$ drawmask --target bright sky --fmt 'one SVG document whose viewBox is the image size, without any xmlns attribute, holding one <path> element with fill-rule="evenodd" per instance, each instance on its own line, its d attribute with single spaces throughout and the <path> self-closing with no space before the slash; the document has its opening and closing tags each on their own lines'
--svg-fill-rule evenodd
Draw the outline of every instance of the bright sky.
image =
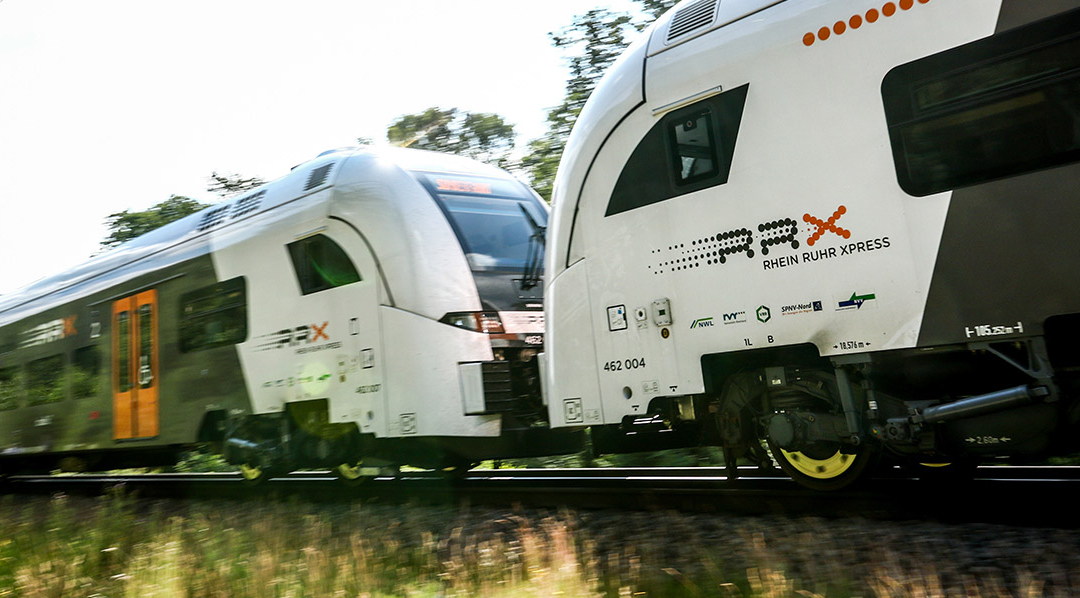
<svg viewBox="0 0 1080 598">
<path fill-rule="evenodd" d="M 388 124 L 398 116 L 434 106 L 500 114 L 517 127 L 520 145 L 544 132 L 544 111 L 560 102 L 567 73 L 563 55 L 551 46 L 547 33 L 571 24 L 573 17 L 597 6 L 632 11 L 630 0 L 490 0 L 292 1 L 0 0 L 0 294 L 86 260 L 106 234 L 104 222 L 109 214 L 126 209 L 142 210 L 176 193 L 209 202 L 219 198 L 205 191 L 212 170 L 272 179 L 325 150 L 354 144 L 360 135 L 382 141 Z"/>
</svg>

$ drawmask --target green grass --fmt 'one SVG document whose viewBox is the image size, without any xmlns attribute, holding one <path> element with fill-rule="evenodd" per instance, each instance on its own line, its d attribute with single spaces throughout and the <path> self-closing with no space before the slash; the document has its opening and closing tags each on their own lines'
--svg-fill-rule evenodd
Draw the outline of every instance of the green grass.
<svg viewBox="0 0 1080 598">
<path fill-rule="evenodd" d="M 673 513 L 583 513 L 388 505 L 320 505 L 295 500 L 227 501 L 141 501 L 116 493 L 102 498 L 54 497 L 7 497 L 0 501 L 0 597 L 102 598 L 107 597 L 291 597 L 592 597 L 693 597 L 697 596 L 780 597 L 1025 596 L 1043 596 L 1043 582 L 1032 576 L 1014 578 L 1011 591 L 995 576 L 947 581 L 937 573 L 933 555 L 914 564 L 885 550 L 868 556 L 875 562 L 869 578 L 851 582 L 856 555 L 833 524 L 822 520 L 738 519 L 717 525 L 710 519 Z M 793 578 L 791 557 L 810 560 L 815 579 L 808 588 Z M 874 534 L 872 521 L 856 524 L 857 534 Z"/>
</svg>

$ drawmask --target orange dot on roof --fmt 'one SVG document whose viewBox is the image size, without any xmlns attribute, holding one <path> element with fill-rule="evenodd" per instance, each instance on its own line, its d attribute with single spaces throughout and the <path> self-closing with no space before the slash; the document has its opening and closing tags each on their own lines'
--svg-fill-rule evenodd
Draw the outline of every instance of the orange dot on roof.
<svg viewBox="0 0 1080 598">
<path fill-rule="evenodd" d="M 882 14 L 887 17 L 891 17 L 896 11 L 896 5 L 892 2 L 887 2 L 882 8 Z"/>
<path fill-rule="evenodd" d="M 833 25 L 833 30 L 836 35 L 840 35 L 844 33 L 846 29 L 846 24 L 842 21 L 838 21 Z"/>
<path fill-rule="evenodd" d="M 830 35 L 830 29 L 827 27 L 822 27 L 818 32 L 818 38 L 823 41 L 828 39 Z"/>
<path fill-rule="evenodd" d="M 803 43 L 807 46 L 811 46 L 815 41 L 815 35 L 812 33 L 806 33 L 803 38 Z"/>
<path fill-rule="evenodd" d="M 913 0 L 900 0 L 899 5 L 902 10 L 908 10 L 913 7 L 914 2 Z"/>
<path fill-rule="evenodd" d="M 849 20 L 849 26 L 853 29 L 857 29 L 861 26 L 863 21 L 861 15 L 853 15 Z"/>
<path fill-rule="evenodd" d="M 877 21 L 880 13 L 875 9 L 869 9 L 866 14 L 866 21 L 869 23 L 873 23 Z"/>
<path fill-rule="evenodd" d="M 917 0 L 922 4 L 925 4 L 930 1 L 928 0 Z"/>
</svg>

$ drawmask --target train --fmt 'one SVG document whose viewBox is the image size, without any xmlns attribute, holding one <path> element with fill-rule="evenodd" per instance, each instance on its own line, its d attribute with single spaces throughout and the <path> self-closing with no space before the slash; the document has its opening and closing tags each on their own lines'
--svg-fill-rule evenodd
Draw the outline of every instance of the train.
<svg viewBox="0 0 1080 598">
<path fill-rule="evenodd" d="M 926 476 L 961 477 L 981 461 L 1034 461 L 1080 449 L 1080 244 L 1073 239 L 1080 211 L 1080 0 L 682 0 L 646 29 L 609 70 L 582 109 L 559 164 L 551 208 L 508 172 L 459 157 L 405 149 L 367 147 L 330 151 L 273 182 L 169 225 L 0 299 L 0 472 L 97 469 L 173 462 L 180 451 L 209 445 L 253 482 L 297 468 L 329 467 L 348 483 L 406 464 L 460 473 L 482 459 L 712 446 L 721 448 L 731 477 L 740 462 L 781 470 L 806 488 L 837 491 L 870 476 L 880 463 L 899 464 Z"/>
<path fill-rule="evenodd" d="M 501 169 L 456 156 L 410 149 L 366 147 L 327 152 L 281 178 L 113 248 L 64 273 L 44 279 L 0 299 L 0 472 L 9 473 L 56 470 L 79 471 L 173 464 L 182 451 L 208 446 L 221 453 L 252 483 L 298 468 L 331 468 L 345 481 L 364 479 L 403 464 L 461 472 L 481 459 L 581 450 L 582 432 L 550 430 L 539 390 L 538 354 L 544 334 L 540 269 L 548 206 L 529 188 Z"/>
<path fill-rule="evenodd" d="M 1080 207 L 1080 2 L 1004 0 L 684 0 L 671 9 L 625 51 L 589 98 L 568 141 L 556 178 L 545 268 L 545 385 L 553 428 L 590 427 L 597 450 L 705 444 L 722 447 L 733 476 L 738 460 L 781 469 L 805 487 L 835 491 L 866 477 L 881 463 L 899 464 L 927 477 L 960 477 L 980 461 L 1024 462 L 1078 451 L 1080 411 L 1080 283 L 1080 246 L 1075 237 Z"/>
</svg>

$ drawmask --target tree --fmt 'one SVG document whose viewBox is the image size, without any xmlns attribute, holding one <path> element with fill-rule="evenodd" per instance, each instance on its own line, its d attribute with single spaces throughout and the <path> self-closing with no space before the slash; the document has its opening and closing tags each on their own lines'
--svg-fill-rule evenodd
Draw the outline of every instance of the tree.
<svg viewBox="0 0 1080 598">
<path fill-rule="evenodd" d="M 207 191 L 217 194 L 224 198 L 228 198 L 242 193 L 246 191 L 260 186 L 266 183 L 261 178 L 255 177 L 246 178 L 237 174 L 220 174 L 215 170 L 208 179 L 210 183 L 207 188 Z"/>
<path fill-rule="evenodd" d="M 187 197 L 173 194 L 170 198 L 155 205 L 144 211 L 132 211 L 126 210 L 109 215 L 106 222 L 110 234 L 100 243 L 103 249 L 111 248 L 149 232 L 167 224 L 208 207 L 208 205 Z"/>
<path fill-rule="evenodd" d="M 550 200 L 556 170 L 571 130 L 581 110 L 608 67 L 618 58 L 629 43 L 629 38 L 669 8 L 675 4 L 675 0 L 635 0 L 642 5 L 642 14 L 637 16 L 605 9 L 594 9 L 576 17 L 571 25 L 558 32 L 549 33 L 553 44 L 571 54 L 568 60 L 570 71 L 563 102 L 549 111 L 547 116 L 548 132 L 529 143 L 529 153 L 522 158 L 521 165 L 530 175 L 533 188 L 542 196 Z"/>
<path fill-rule="evenodd" d="M 405 115 L 399 118 L 388 127 L 387 140 L 396 145 L 461 155 L 506 168 L 510 161 L 510 154 L 515 144 L 514 127 L 497 114 L 459 111 L 455 108 L 445 109 L 433 107 L 417 114 Z"/>
</svg>

